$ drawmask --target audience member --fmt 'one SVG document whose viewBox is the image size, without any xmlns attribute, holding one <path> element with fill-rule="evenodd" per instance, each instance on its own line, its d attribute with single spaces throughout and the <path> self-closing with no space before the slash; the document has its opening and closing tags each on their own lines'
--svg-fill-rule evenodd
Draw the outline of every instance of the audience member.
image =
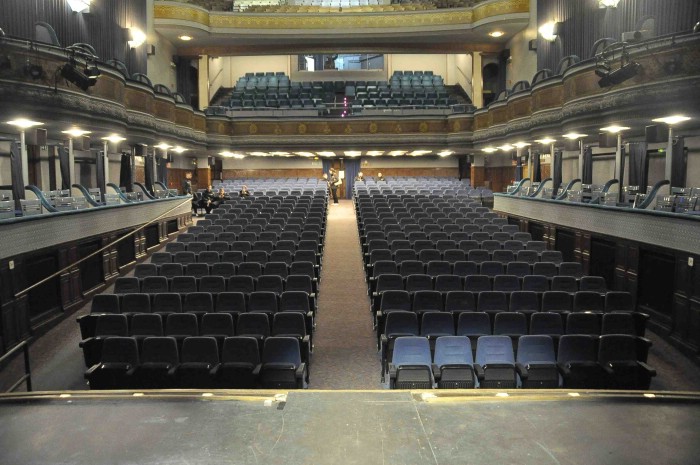
<svg viewBox="0 0 700 465">
<path fill-rule="evenodd" d="M 243 185 L 240 190 L 239 195 L 241 197 L 249 197 L 250 195 L 250 193 L 246 185 Z"/>
<path fill-rule="evenodd" d="M 386 181 L 386 180 L 381 172 L 378 172 L 377 176 L 377 180 L 380 181 Z"/>
<path fill-rule="evenodd" d="M 364 182 L 365 180 L 364 176 L 362 172 L 358 172 L 357 176 L 355 177 L 355 181 L 358 182 Z"/>
</svg>

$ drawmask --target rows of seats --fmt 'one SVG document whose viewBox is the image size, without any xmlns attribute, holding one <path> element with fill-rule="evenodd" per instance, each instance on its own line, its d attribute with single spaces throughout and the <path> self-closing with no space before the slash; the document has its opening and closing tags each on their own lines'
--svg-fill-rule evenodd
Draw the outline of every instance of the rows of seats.
<svg viewBox="0 0 700 465">
<path fill-rule="evenodd" d="M 84 373 L 92 389 L 145 389 L 184 388 L 199 389 L 220 388 L 237 389 L 254 388 L 279 389 L 302 388 L 308 377 L 308 366 L 302 360 L 300 345 L 298 338 L 283 336 L 269 337 L 262 343 L 254 337 L 242 336 L 224 337 L 219 350 L 215 336 L 195 336 L 185 337 L 180 345 L 175 337 L 145 337 L 139 346 L 137 337 L 113 336 L 104 338 L 100 359 Z"/>
<path fill-rule="evenodd" d="M 648 389 L 655 371 L 637 358 L 635 337 L 623 334 L 611 334 L 602 336 L 576 335 L 565 335 L 558 340 L 556 355 L 554 342 L 549 335 L 524 335 L 517 338 L 515 356 L 511 337 L 503 335 L 481 335 L 476 342 L 476 357 L 474 358 L 470 339 L 463 336 L 442 336 L 435 339 L 433 352 L 428 337 L 412 336 L 398 337 L 395 341 L 393 353 L 387 368 L 391 388 L 405 389 L 456 388 L 472 388 L 476 387 L 496 389 L 513 388 L 575 388 Z"/>
</svg>

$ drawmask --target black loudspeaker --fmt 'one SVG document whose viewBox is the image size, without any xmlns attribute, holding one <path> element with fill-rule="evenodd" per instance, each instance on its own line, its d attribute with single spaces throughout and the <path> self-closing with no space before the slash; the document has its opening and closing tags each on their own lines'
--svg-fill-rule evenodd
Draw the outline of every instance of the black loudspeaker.
<svg viewBox="0 0 700 465">
<path fill-rule="evenodd" d="M 80 143 L 83 151 L 87 151 L 90 150 L 90 136 L 86 135 L 80 137 Z"/>
<path fill-rule="evenodd" d="M 567 139 L 564 144 L 564 150 L 569 151 L 579 151 L 579 140 L 577 140 Z"/>
<path fill-rule="evenodd" d="M 669 131 L 667 126 L 657 125 L 651 125 L 645 127 L 645 141 L 648 143 L 659 143 L 668 141 L 668 133 Z"/>
<path fill-rule="evenodd" d="M 42 146 L 47 146 L 47 130 L 43 128 L 36 128 L 34 129 L 30 129 L 25 132 L 26 142 L 27 145 Z"/>
<path fill-rule="evenodd" d="M 500 58 L 504 61 L 508 60 L 510 57 L 510 49 L 505 49 L 500 52 Z"/>
<path fill-rule="evenodd" d="M 141 157 L 145 157 L 147 154 L 146 146 L 141 144 L 136 144 L 134 147 L 134 154 L 137 156 Z"/>
<path fill-rule="evenodd" d="M 599 148 L 615 148 L 617 143 L 617 134 L 608 133 L 602 132 L 604 133 L 599 133 Z"/>
<path fill-rule="evenodd" d="M 537 39 L 533 39 L 528 42 L 528 49 L 531 51 L 537 51 Z"/>
</svg>

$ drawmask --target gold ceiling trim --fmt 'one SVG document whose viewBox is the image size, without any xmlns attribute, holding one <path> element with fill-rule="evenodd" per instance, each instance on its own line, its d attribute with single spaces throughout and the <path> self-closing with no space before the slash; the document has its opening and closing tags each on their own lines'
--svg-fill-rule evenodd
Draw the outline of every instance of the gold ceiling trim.
<svg viewBox="0 0 700 465">
<path fill-rule="evenodd" d="M 424 12 L 386 12 L 367 14 L 330 13 L 282 14 L 269 13 L 251 14 L 242 13 L 236 14 L 208 11 L 195 6 L 179 4 L 178 5 L 156 2 L 154 9 L 155 19 L 184 21 L 196 23 L 206 27 L 227 29 L 334 29 L 425 27 L 448 25 L 469 25 L 491 17 L 529 12 L 529 0 L 503 0 L 481 5 L 471 9 L 457 9 L 431 10 Z"/>
</svg>

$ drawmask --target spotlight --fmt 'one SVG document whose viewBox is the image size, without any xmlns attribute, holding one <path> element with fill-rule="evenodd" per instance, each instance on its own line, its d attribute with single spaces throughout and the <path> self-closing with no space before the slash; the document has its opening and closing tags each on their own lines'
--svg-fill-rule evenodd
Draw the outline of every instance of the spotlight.
<svg viewBox="0 0 700 465">
<path fill-rule="evenodd" d="M 31 64 L 28 60 L 24 67 L 24 74 L 29 77 L 33 79 L 39 79 L 43 76 L 44 72 L 43 71 L 43 67 L 37 64 Z"/>
<path fill-rule="evenodd" d="M 99 77 L 100 77 L 101 73 L 98 67 L 94 65 L 90 66 L 86 64 L 85 71 L 84 69 L 84 74 L 90 79 L 95 80 Z"/>
<path fill-rule="evenodd" d="M 78 69 L 74 61 L 72 61 L 62 66 L 59 70 L 61 76 L 68 81 L 72 83 L 84 91 L 85 91 L 96 83 L 96 79 L 89 77 Z"/>
<path fill-rule="evenodd" d="M 630 62 L 616 70 L 605 73 L 602 77 L 596 70 L 597 75 L 601 76 L 601 78 L 598 83 L 600 87 L 607 87 L 622 83 L 627 80 L 632 78 L 638 74 L 641 68 L 640 64 L 636 62 Z"/>
</svg>

